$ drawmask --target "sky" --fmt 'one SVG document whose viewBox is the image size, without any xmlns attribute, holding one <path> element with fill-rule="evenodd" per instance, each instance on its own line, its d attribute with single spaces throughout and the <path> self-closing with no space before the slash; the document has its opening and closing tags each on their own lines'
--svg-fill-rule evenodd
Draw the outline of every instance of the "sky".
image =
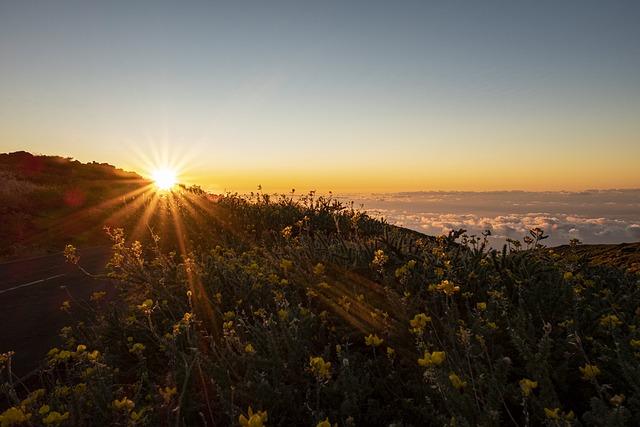
<svg viewBox="0 0 640 427">
<path fill-rule="evenodd" d="M 259 185 L 269 191 L 316 189 L 323 192 L 474 191 L 508 190 L 551 191 L 640 187 L 640 1 L 442 1 L 327 1 L 317 2 L 111 1 L 107 2 L 2 0 L 0 4 L 0 152 L 23 151 L 69 156 L 84 161 L 101 161 L 144 173 L 167 164 L 178 169 L 182 179 L 214 191 L 251 191 Z"/>
</svg>

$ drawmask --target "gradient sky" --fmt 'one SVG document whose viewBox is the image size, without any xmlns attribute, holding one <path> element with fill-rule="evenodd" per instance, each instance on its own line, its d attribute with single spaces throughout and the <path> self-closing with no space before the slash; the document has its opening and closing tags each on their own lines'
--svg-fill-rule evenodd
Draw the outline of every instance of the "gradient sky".
<svg viewBox="0 0 640 427">
<path fill-rule="evenodd" d="M 254 190 L 259 183 L 267 190 L 372 191 L 525 189 L 540 190 L 640 187 L 640 2 L 592 1 L 415 2 L 387 1 L 196 2 L 128 1 L 0 1 L 0 152 L 21 150 L 101 161 L 144 172 L 165 151 L 171 163 L 180 163 L 184 178 L 213 190 Z"/>
</svg>

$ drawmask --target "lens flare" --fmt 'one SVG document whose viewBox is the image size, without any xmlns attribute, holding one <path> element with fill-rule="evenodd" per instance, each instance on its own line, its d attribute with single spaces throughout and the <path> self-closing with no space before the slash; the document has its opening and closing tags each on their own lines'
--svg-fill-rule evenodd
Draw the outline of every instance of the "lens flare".
<svg viewBox="0 0 640 427">
<path fill-rule="evenodd" d="M 152 173 L 152 177 L 157 187 L 161 190 L 169 190 L 176 184 L 177 180 L 175 171 L 168 169 L 158 169 Z"/>
</svg>

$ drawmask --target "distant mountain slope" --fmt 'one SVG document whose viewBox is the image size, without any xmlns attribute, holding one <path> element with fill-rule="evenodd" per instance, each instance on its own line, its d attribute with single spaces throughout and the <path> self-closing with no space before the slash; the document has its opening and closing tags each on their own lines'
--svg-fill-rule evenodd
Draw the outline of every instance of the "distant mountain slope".
<svg viewBox="0 0 640 427">
<path fill-rule="evenodd" d="M 40 156 L 21 151 L 0 154 L 0 232 L 3 237 L 0 243 L 0 258 L 23 256 L 61 250 L 66 242 L 90 244 L 98 243 L 103 233 L 99 232 L 101 219 L 107 218 L 116 206 L 127 201 L 122 197 L 150 183 L 135 173 L 125 171 L 105 163 L 82 163 L 74 159 L 55 156 Z"/>
<path fill-rule="evenodd" d="M 553 249 L 558 253 L 562 255 L 566 255 L 574 251 L 577 256 L 587 261 L 592 265 L 617 267 L 633 273 L 640 272 L 640 241 L 633 243 L 612 244 L 586 245 L 582 245 L 572 248 L 567 244 Z"/>
</svg>

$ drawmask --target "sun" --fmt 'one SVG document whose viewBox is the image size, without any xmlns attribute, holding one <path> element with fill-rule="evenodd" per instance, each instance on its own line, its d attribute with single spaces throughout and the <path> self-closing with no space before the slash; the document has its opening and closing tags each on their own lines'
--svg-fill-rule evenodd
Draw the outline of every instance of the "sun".
<svg viewBox="0 0 640 427">
<path fill-rule="evenodd" d="M 154 181 L 156 186 L 161 190 L 168 190 L 172 188 L 177 182 L 177 176 L 176 172 L 170 169 L 156 169 L 152 174 L 152 178 Z"/>
</svg>

